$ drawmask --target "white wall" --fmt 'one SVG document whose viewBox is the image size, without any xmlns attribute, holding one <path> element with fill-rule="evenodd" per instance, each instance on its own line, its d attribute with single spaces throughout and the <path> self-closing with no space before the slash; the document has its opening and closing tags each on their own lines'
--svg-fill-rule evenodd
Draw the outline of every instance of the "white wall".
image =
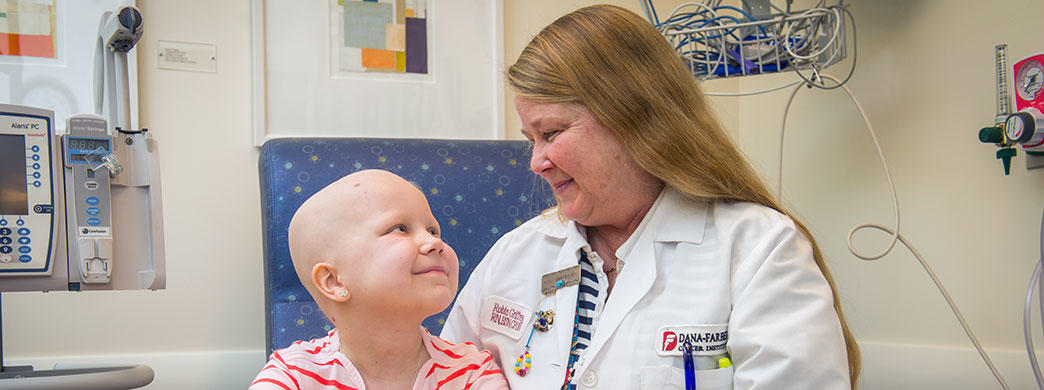
<svg viewBox="0 0 1044 390">
<path fill-rule="evenodd" d="M 145 16 L 145 33 L 138 46 L 142 126 L 149 128 L 160 145 L 166 229 L 167 267 L 167 290 L 151 292 L 13 293 L 3 295 L 3 335 L 5 363 L 46 365 L 55 362 L 144 362 L 156 369 L 156 379 L 151 389 L 245 388 L 265 361 L 259 189 L 257 178 L 257 149 L 252 146 L 250 122 L 251 83 L 249 1 L 138 1 Z M 217 45 L 217 73 L 182 72 L 156 69 L 157 39 Z"/>
<path fill-rule="evenodd" d="M 878 133 L 895 179 L 902 215 L 902 232 L 928 258 L 1012 388 L 1034 387 L 1021 339 L 1021 304 L 1039 243 L 1044 170 L 1027 172 L 1022 155 L 1014 160 L 1012 176 L 1004 177 L 993 146 L 977 142 L 978 129 L 992 124 L 995 100 L 993 50 L 996 43 L 1009 43 L 1009 63 L 1043 50 L 1035 26 L 1044 4 L 1027 1 L 1000 1 L 986 7 L 970 1 L 849 1 L 858 28 L 859 66 L 849 85 L 863 103 Z M 912 256 L 902 247 L 875 263 L 864 262 L 849 254 L 843 237 L 852 226 L 865 221 L 892 226 L 891 202 L 876 153 L 857 111 L 841 91 L 801 91 L 792 109 L 787 128 L 784 201 L 808 223 L 827 257 L 841 293 L 848 320 L 864 351 L 863 389 L 968 389 L 997 388 L 996 382 L 969 342 L 936 289 Z M 779 125 L 788 90 L 755 97 L 712 99 L 742 149 L 774 187 L 776 180 Z M 505 63 L 510 65 L 533 34 L 562 14 L 600 1 L 505 1 Z M 705 82 L 705 90 L 724 92 L 758 90 L 797 79 L 789 74 Z M 877 231 L 857 235 L 856 246 L 864 252 L 882 251 L 886 240 Z M 507 92 L 507 137 L 518 138 L 519 124 Z M 681 0 L 660 0 L 655 3 L 661 19 Z M 639 13 L 639 1 L 610 1 Z M 827 73 L 843 76 L 849 62 L 828 69 Z M 797 1 L 794 9 L 806 9 L 813 1 Z"/>
<path fill-rule="evenodd" d="M 7 364 L 69 362 L 145 362 L 157 370 L 153 389 L 243 388 L 265 361 L 264 348 L 259 198 L 256 173 L 257 153 L 250 140 L 250 38 L 249 1 L 167 1 L 139 0 L 146 16 L 146 33 L 140 45 L 141 117 L 162 146 L 167 253 L 168 289 L 156 292 L 10 293 L 3 296 L 4 357 Z M 938 272 L 1013 388 L 1031 388 L 1033 383 L 1021 347 L 1021 303 L 1038 242 L 1044 171 L 1026 172 L 1022 157 L 1015 159 L 1013 176 L 1003 177 L 992 146 L 977 143 L 976 132 L 994 117 L 993 44 L 1008 42 L 1010 61 L 1041 51 L 1032 16 L 1044 13 L 1042 3 L 1012 0 L 979 7 L 973 1 L 852 1 L 859 32 L 859 67 L 849 85 L 861 99 L 880 136 L 895 178 L 904 217 L 902 229 Z M 785 200 L 808 222 L 824 250 L 839 285 L 850 324 L 864 347 L 863 389 L 990 388 L 995 384 L 932 285 L 907 251 L 900 249 L 877 263 L 862 263 L 847 252 L 842 237 L 852 225 L 865 220 L 891 225 L 890 202 L 871 143 L 856 112 L 841 92 L 801 91 L 788 126 Z M 777 133 L 786 93 L 779 92 L 759 97 L 715 100 L 723 119 L 757 167 L 775 183 Z M 595 1 L 509 0 L 505 2 L 505 62 L 510 64 L 533 34 L 560 14 Z M 192 73 L 155 69 L 157 39 L 216 44 L 218 49 L 218 73 Z M 753 90 L 789 81 L 792 75 L 754 77 L 704 84 L 708 90 Z M 884 238 L 869 232 L 856 243 L 865 250 L 880 250 Z M 518 138 L 518 121 L 507 95 L 507 137 Z M 662 14 L 679 1 L 657 1 Z M 619 4 L 638 11 L 637 1 L 617 0 Z M 829 73 L 840 73 L 845 64 L 829 69 Z"/>
<path fill-rule="evenodd" d="M 942 279 L 972 327 L 1014 389 L 1035 387 L 1023 349 L 1021 315 L 1025 290 L 1039 250 L 1044 170 L 1026 171 L 1023 153 L 1013 161 L 1012 176 L 1004 176 L 993 146 L 977 142 L 978 129 L 992 124 L 995 108 L 994 44 L 1009 44 L 1009 64 L 1044 48 L 1035 25 L 1044 3 L 1025 1 L 1001 1 L 983 7 L 972 1 L 853 1 L 850 6 L 858 28 L 858 66 L 849 86 L 860 100 L 877 132 L 894 178 L 902 214 L 902 230 Z M 893 227 L 891 202 L 878 157 L 857 110 L 842 91 L 801 90 L 788 120 L 784 167 L 784 200 L 806 220 L 823 249 L 840 289 L 850 326 L 865 347 L 864 388 L 997 388 L 941 296 L 912 255 L 901 247 L 877 262 L 864 262 L 849 254 L 843 237 L 852 226 L 866 221 Z M 740 100 L 738 142 L 775 186 L 779 125 L 788 90 Z M 792 81 L 792 75 L 747 77 L 740 81 L 739 90 L 756 90 Z M 867 254 L 884 249 L 886 235 L 872 231 L 857 235 L 856 246 Z M 825 72 L 844 77 L 848 61 Z"/>
</svg>

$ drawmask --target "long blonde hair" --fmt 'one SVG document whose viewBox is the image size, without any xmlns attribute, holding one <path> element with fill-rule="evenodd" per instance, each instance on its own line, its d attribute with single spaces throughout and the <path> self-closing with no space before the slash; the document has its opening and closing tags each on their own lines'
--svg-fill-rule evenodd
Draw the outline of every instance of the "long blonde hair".
<svg viewBox="0 0 1044 390">
<path fill-rule="evenodd" d="M 811 245 L 814 259 L 832 289 L 835 310 L 840 320 L 847 349 L 851 383 L 854 388 L 862 365 L 858 346 L 847 325 L 832 276 L 825 264 L 821 251 L 807 228 L 780 205 L 719 123 L 694 78 L 663 36 L 641 17 L 621 7 L 605 5 L 583 8 L 561 17 L 538 33 L 524 49 L 516 62 L 507 70 L 507 79 L 513 90 L 523 98 L 545 102 L 577 102 L 587 107 L 602 124 L 620 139 L 640 167 L 692 199 L 752 202 L 772 208 L 790 217 Z"/>
</svg>

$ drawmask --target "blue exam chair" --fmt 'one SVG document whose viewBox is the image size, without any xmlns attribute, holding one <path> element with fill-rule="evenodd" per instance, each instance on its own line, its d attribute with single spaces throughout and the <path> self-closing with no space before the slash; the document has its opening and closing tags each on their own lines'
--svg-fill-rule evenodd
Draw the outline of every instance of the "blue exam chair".
<svg viewBox="0 0 1044 390">
<path fill-rule="evenodd" d="M 262 211 L 267 355 L 298 340 L 308 340 L 326 335 L 332 327 L 298 279 L 290 259 L 287 236 L 290 219 L 304 200 L 333 181 L 360 169 L 385 169 L 419 185 L 423 190 L 442 229 L 443 239 L 454 248 L 460 260 L 460 287 L 464 286 L 471 272 L 498 238 L 551 205 L 553 201 L 549 190 L 543 182 L 529 171 L 529 144 L 524 141 L 481 141 L 338 138 L 286 138 L 270 140 L 262 146 L 259 163 Z M 432 334 L 439 335 L 448 310 L 424 320 L 424 324 Z"/>
</svg>

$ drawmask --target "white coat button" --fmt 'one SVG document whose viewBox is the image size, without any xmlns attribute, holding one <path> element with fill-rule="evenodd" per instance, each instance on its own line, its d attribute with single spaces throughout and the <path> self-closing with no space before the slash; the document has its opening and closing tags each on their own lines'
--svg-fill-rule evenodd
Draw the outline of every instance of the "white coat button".
<svg viewBox="0 0 1044 390">
<path fill-rule="evenodd" d="M 590 387 L 594 386 L 597 382 L 597 377 L 596 373 L 592 371 L 587 371 L 581 379 L 581 383 L 586 386 Z"/>
</svg>

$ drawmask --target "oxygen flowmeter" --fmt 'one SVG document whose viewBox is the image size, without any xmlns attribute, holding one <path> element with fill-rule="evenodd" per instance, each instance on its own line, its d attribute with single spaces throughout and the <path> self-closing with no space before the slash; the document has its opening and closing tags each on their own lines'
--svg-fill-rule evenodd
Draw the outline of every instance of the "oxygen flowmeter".
<svg viewBox="0 0 1044 390">
<path fill-rule="evenodd" d="M 1007 138 L 1021 145 L 1026 152 L 1040 152 L 1044 151 L 1044 108 L 1044 97 L 1041 92 L 1044 85 L 1044 54 L 1038 54 L 1022 60 L 1014 65 L 1015 76 L 1014 80 L 1016 107 L 1018 111 L 1008 117 L 1004 125 L 1004 130 Z"/>
<path fill-rule="evenodd" d="M 996 45 L 997 77 L 997 114 L 994 127 L 987 127 L 980 130 L 979 135 L 980 142 L 993 143 L 999 148 L 996 153 L 996 157 L 1002 160 L 1005 174 L 1010 174 L 1010 162 L 1016 155 L 1017 148 L 1020 144 L 1026 155 L 1028 169 L 1044 167 L 1044 92 L 1044 54 L 1033 55 L 1018 62 L 1012 67 L 1014 78 L 1012 84 L 1015 92 L 1016 112 L 1011 112 L 1008 97 L 1008 89 L 1006 57 L 1006 44 Z"/>
</svg>

